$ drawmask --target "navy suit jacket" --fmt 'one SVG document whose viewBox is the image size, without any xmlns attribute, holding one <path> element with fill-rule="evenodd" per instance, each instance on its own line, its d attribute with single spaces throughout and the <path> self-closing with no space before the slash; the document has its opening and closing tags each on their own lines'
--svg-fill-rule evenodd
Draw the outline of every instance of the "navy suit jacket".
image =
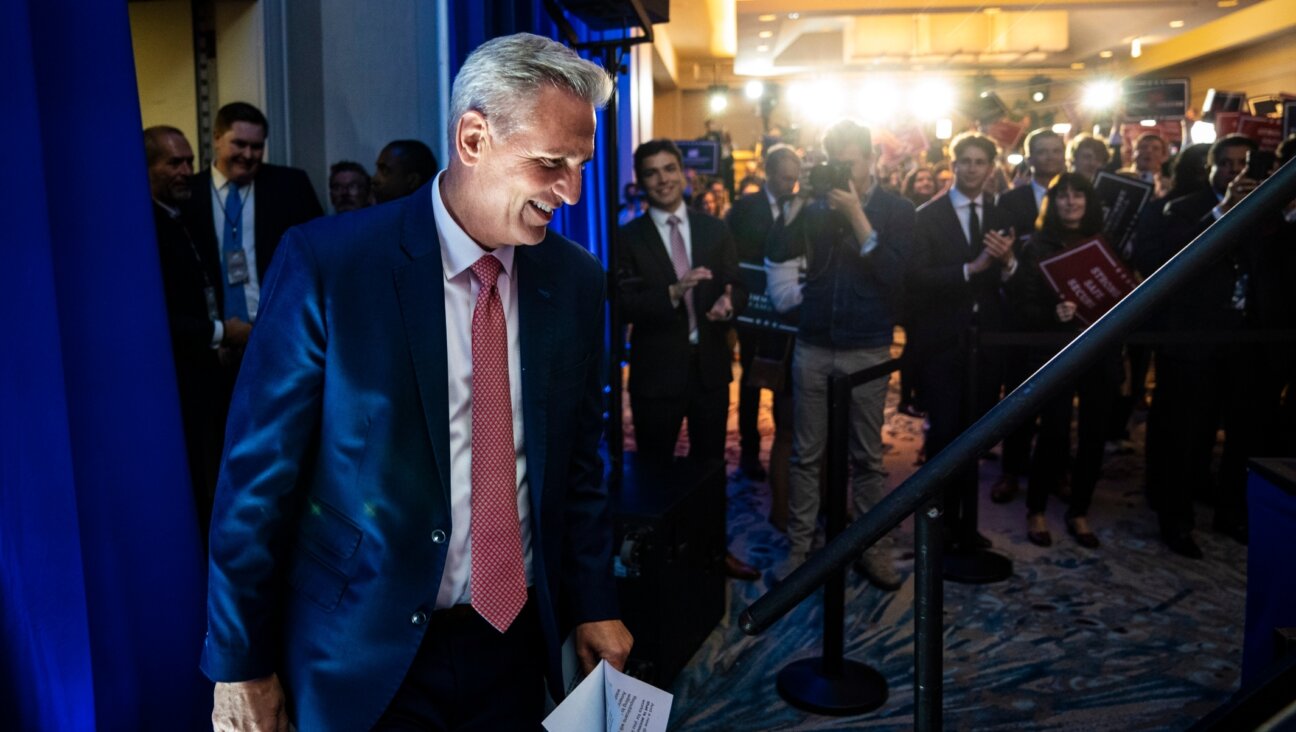
<svg viewBox="0 0 1296 732">
<path fill-rule="evenodd" d="M 629 392 L 649 398 L 678 398 L 687 394 L 689 371 L 689 334 L 687 310 L 683 302 L 672 307 L 668 290 L 678 279 L 661 236 L 649 212 L 621 227 L 618 236 L 619 288 L 623 319 L 634 326 L 631 338 Z M 698 336 L 699 363 L 704 389 L 720 388 L 732 381 L 732 352 L 727 343 L 727 333 L 734 321 L 710 321 L 705 316 L 728 285 L 733 285 L 731 299 L 735 317 L 746 309 L 747 291 L 741 280 L 735 248 L 728 228 L 721 220 L 693 211 L 687 212 L 692 250 L 692 267 L 707 266 L 714 277 L 693 287 Z"/>
<path fill-rule="evenodd" d="M 257 277 L 263 283 L 280 240 L 288 229 L 323 215 L 323 210 L 306 173 L 299 169 L 262 163 L 254 180 L 256 205 L 255 224 Z M 209 168 L 195 175 L 191 181 L 193 195 L 182 211 L 206 268 L 209 280 L 214 284 L 220 311 L 224 313 L 224 291 L 221 264 L 222 259 L 215 227 L 218 220 L 223 227 L 223 219 L 214 212 L 211 200 L 212 176 Z"/>
<path fill-rule="evenodd" d="M 399 201 L 309 223 L 287 232 L 265 283 L 262 305 L 235 392 L 211 532 L 208 625 L 201 667 L 212 680 L 239 680 L 279 673 L 299 730 L 358 730 L 372 727 L 403 680 L 424 636 L 445 565 L 449 534 L 469 527 L 451 525 L 447 367 L 442 255 L 431 200 L 433 182 Z M 618 617 L 610 565 L 611 527 L 599 456 L 605 275 L 599 263 L 583 249 L 551 231 L 540 244 L 516 249 L 525 443 L 530 490 L 534 591 L 547 652 L 545 661 L 551 691 L 561 699 L 559 640 L 574 624 Z"/>
<path fill-rule="evenodd" d="M 972 322 L 974 303 L 979 326 L 984 329 L 1002 329 L 1004 316 L 1001 295 L 1001 268 L 997 263 L 965 280 L 963 276 L 963 265 L 973 260 L 985 247 L 981 241 L 970 244 L 947 192 L 931 200 L 918 209 L 915 215 L 914 251 L 909 263 L 908 282 L 912 293 L 909 331 L 914 357 L 919 358 L 938 350 L 956 346 Z M 989 206 L 979 215 L 982 231 L 1008 228 L 1011 224 L 999 206 Z"/>
</svg>

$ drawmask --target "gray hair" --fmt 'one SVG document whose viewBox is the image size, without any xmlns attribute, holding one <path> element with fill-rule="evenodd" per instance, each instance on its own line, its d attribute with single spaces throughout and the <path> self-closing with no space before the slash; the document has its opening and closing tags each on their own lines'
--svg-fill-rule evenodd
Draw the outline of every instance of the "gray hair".
<svg viewBox="0 0 1296 732">
<path fill-rule="evenodd" d="M 453 83 L 448 134 L 452 150 L 458 121 L 466 111 L 475 110 L 487 117 L 501 138 L 508 137 L 532 117 L 537 92 L 545 85 L 568 91 L 596 108 L 604 107 L 613 92 L 613 83 L 607 72 L 592 62 L 582 59 L 571 49 L 553 40 L 529 33 L 520 33 L 489 40 L 470 53 Z"/>
</svg>

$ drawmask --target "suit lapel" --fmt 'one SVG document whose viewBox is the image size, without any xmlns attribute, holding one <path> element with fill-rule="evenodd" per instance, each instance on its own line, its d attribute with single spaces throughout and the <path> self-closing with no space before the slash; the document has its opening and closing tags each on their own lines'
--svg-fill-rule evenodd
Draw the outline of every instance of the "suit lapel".
<svg viewBox="0 0 1296 732">
<path fill-rule="evenodd" d="M 958 253 L 958 261 L 970 261 L 979 251 L 979 247 L 968 243 L 967 234 L 956 213 L 951 197 L 947 193 L 943 198 L 941 209 L 942 224 L 946 234 L 943 238 L 947 240 L 951 249 Z"/>
<path fill-rule="evenodd" d="M 666 245 L 655 223 L 651 218 L 651 214 L 647 212 L 635 222 L 640 224 L 640 230 L 636 237 L 640 246 L 647 248 L 647 258 L 664 273 L 665 281 L 673 283 L 677 280 L 673 264 L 667 252 Z"/>
<path fill-rule="evenodd" d="M 413 362 L 418 390 L 442 488 L 440 496 L 445 515 L 449 515 L 450 469 L 448 411 L 448 373 L 446 361 L 446 335 L 444 293 L 444 272 L 429 187 L 425 186 L 406 199 L 401 244 L 410 261 L 394 268 L 394 277 L 405 333 Z"/>
<path fill-rule="evenodd" d="M 517 281 L 519 328 L 523 421 L 528 478 L 534 523 L 538 527 L 541 514 L 541 501 L 547 458 L 547 415 L 550 368 L 553 361 L 554 328 L 557 320 L 552 299 L 552 288 L 556 285 L 543 249 L 555 238 L 550 234 L 542 244 L 534 246 L 519 246 L 515 248 L 514 275 Z"/>
</svg>

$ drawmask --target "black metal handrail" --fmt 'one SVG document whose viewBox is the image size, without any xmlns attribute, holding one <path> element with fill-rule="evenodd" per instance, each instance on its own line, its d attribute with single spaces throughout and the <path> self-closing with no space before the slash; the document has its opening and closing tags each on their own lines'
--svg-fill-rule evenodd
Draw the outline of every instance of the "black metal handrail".
<svg viewBox="0 0 1296 732">
<path fill-rule="evenodd" d="M 1113 308 L 1073 340 L 1027 380 L 869 511 L 741 614 L 740 626 L 749 636 L 761 633 L 867 548 L 920 508 L 929 509 L 947 480 L 1037 412 L 1075 377 L 1110 349 L 1122 342 L 1144 319 L 1185 284 L 1206 271 L 1216 259 L 1234 247 L 1244 233 L 1266 214 L 1279 210 L 1296 197 L 1296 165 L 1286 165 L 1155 272 Z M 918 620 L 916 633 L 926 637 L 917 640 L 916 729 L 940 730 L 940 607 L 932 608 L 930 596 L 920 604 L 937 617 Z M 918 587 L 939 592 L 940 580 L 934 580 L 935 566 L 920 546 L 916 566 Z M 926 525 L 929 511 L 920 516 L 919 533 L 928 546 L 937 545 L 931 525 Z"/>
</svg>

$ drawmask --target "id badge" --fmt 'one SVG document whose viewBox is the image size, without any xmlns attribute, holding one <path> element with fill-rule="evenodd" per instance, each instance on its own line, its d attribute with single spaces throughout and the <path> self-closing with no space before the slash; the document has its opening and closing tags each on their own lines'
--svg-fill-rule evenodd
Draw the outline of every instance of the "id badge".
<svg viewBox="0 0 1296 732">
<path fill-rule="evenodd" d="M 226 267 L 228 284 L 232 286 L 246 284 L 249 280 L 249 275 L 246 252 L 240 250 L 226 252 Z"/>
<path fill-rule="evenodd" d="M 220 320 L 216 295 L 215 288 L 208 286 L 204 288 L 204 293 L 209 320 L 215 321 Z"/>
</svg>

